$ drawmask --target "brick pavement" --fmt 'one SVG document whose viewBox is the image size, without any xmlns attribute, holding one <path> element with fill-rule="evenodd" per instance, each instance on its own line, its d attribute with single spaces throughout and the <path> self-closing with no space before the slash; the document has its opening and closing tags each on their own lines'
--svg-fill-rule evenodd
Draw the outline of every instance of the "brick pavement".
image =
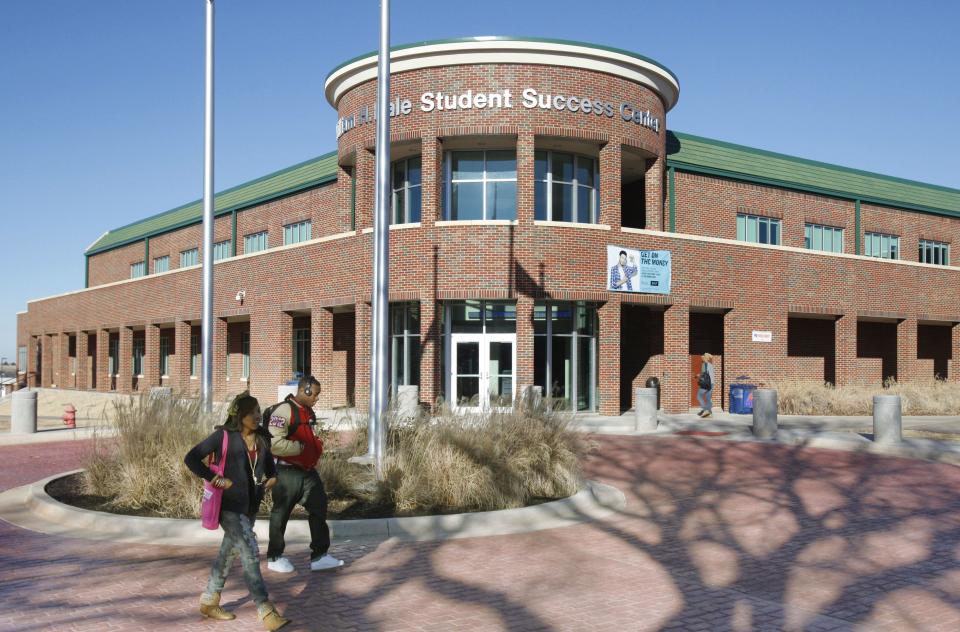
<svg viewBox="0 0 960 632">
<path fill-rule="evenodd" d="M 625 515 L 609 521 L 520 535 L 423 543 L 335 541 L 333 552 L 349 562 L 344 570 L 326 574 L 266 575 L 272 596 L 300 630 L 875 630 L 960 630 L 960 469 L 952 466 L 850 453 L 755 444 L 641 437 L 598 437 L 599 451 L 587 462 L 588 475 L 623 489 L 628 499 Z M 253 630 L 259 628 L 237 567 L 229 579 L 224 599 L 238 614 L 236 622 L 215 624 L 202 621 L 194 610 L 214 552 L 208 549 L 122 545 L 60 538 L 29 532 L 0 521 L 0 630 Z M 83 441 L 32 446 L 0 447 L 0 488 L 7 489 L 80 464 Z M 306 564 L 306 552 L 298 549 L 292 557 L 299 566 Z"/>
</svg>

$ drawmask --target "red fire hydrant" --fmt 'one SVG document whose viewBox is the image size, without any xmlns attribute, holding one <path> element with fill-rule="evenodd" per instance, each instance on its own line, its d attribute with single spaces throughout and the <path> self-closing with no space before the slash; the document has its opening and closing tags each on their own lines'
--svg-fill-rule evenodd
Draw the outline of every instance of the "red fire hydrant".
<svg viewBox="0 0 960 632">
<path fill-rule="evenodd" d="M 67 428 L 76 428 L 76 411 L 75 407 L 71 404 L 67 404 L 64 409 L 64 413 L 62 416 L 62 420 L 64 424 Z"/>
</svg>

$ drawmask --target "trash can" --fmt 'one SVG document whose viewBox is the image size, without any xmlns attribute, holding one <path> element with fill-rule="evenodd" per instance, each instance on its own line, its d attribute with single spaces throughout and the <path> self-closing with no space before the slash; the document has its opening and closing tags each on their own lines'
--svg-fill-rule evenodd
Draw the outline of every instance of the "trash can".
<svg viewBox="0 0 960 632">
<path fill-rule="evenodd" d="M 757 385 L 742 383 L 731 384 L 729 397 L 730 405 L 730 412 L 734 414 L 752 414 L 753 410 L 753 392 Z"/>
<path fill-rule="evenodd" d="M 660 380 L 656 377 L 651 377 L 646 380 L 645 385 L 646 388 L 654 388 L 657 390 L 656 403 L 656 409 L 659 410 L 660 408 Z"/>
</svg>

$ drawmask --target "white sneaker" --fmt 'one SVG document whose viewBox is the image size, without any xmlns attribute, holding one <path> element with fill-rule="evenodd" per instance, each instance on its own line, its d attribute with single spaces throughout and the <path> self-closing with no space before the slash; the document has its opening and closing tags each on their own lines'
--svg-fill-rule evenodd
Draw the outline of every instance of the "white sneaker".
<svg viewBox="0 0 960 632">
<path fill-rule="evenodd" d="M 294 567 L 288 558 L 284 557 L 281 557 L 274 560 L 269 560 L 267 566 L 268 570 L 279 573 L 290 573 L 294 571 Z"/>
<path fill-rule="evenodd" d="M 321 557 L 311 561 L 310 566 L 312 571 L 318 571 L 335 569 L 344 565 L 344 561 L 338 559 L 328 554 L 326 554 Z"/>
</svg>

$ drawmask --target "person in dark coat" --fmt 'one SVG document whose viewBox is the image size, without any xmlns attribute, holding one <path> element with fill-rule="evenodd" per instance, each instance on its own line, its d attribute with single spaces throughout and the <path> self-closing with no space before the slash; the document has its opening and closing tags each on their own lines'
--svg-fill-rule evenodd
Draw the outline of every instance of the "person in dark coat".
<svg viewBox="0 0 960 632">
<path fill-rule="evenodd" d="M 209 436 L 191 449 L 184 459 L 186 465 L 193 473 L 223 490 L 220 520 L 224 535 L 218 556 L 213 565 L 207 587 L 201 598 L 200 611 L 203 616 L 218 620 L 231 620 L 236 616 L 220 607 L 220 597 L 229 569 L 237 557 L 241 559 L 244 579 L 258 609 L 258 616 L 267 630 L 275 630 L 289 623 L 269 600 L 259 564 L 259 551 L 253 525 L 265 492 L 274 486 L 277 480 L 275 463 L 270 450 L 270 435 L 260 427 L 261 415 L 258 400 L 245 392 L 236 397 L 229 407 L 227 421 Z M 227 433 L 227 452 L 224 476 L 217 476 L 202 460 L 209 455 L 211 463 L 220 463 L 224 434 Z"/>
</svg>

